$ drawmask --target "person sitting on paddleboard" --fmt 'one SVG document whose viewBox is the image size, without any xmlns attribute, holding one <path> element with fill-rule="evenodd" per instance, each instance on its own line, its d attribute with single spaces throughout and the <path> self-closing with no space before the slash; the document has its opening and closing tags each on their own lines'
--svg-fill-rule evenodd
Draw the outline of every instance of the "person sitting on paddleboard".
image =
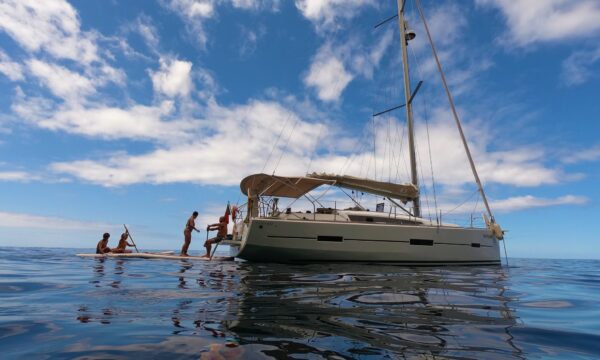
<svg viewBox="0 0 600 360">
<path fill-rule="evenodd" d="M 99 241 L 96 248 L 96 254 L 104 254 L 110 252 L 111 250 L 108 246 L 108 242 L 110 235 L 109 233 L 104 233 L 103 236 L 102 240 Z"/>
<path fill-rule="evenodd" d="M 125 249 L 128 246 L 133 248 L 134 244 L 130 244 L 127 240 L 129 236 L 129 234 L 127 230 L 126 232 L 122 234 L 117 247 L 113 248 L 111 252 L 116 253 L 130 253 L 133 251 Z"/>
<path fill-rule="evenodd" d="M 199 232 L 199 230 L 195 228 L 195 220 L 198 216 L 198 212 L 194 211 L 192 215 L 188 220 L 185 227 L 184 232 L 184 244 L 181 250 L 181 256 L 189 256 L 187 252 L 190 244 L 191 242 L 191 238 L 192 230 Z"/>
<path fill-rule="evenodd" d="M 219 223 L 212 224 L 207 226 L 207 231 L 218 230 L 216 237 L 207 240 L 204 245 L 207 251 L 205 257 L 210 257 L 211 247 L 212 249 L 212 244 L 221 242 L 222 240 L 226 238 L 227 234 L 227 224 L 226 220 L 224 216 L 219 218 Z"/>
</svg>

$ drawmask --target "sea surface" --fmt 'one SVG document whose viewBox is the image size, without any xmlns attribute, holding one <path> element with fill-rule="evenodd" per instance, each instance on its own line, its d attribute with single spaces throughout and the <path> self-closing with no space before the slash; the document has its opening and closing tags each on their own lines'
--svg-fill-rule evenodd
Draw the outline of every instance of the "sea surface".
<svg viewBox="0 0 600 360">
<path fill-rule="evenodd" d="M 600 260 L 553 260 L 509 259 L 509 267 L 412 267 L 371 264 L 330 264 L 290 265 L 249 263 L 241 261 L 207 262 L 163 260 L 81 258 L 74 255 L 82 249 L 0 248 L 0 359 L 39 359 L 153 358 L 184 359 L 453 359 L 460 358 L 483 359 L 600 359 Z"/>
</svg>

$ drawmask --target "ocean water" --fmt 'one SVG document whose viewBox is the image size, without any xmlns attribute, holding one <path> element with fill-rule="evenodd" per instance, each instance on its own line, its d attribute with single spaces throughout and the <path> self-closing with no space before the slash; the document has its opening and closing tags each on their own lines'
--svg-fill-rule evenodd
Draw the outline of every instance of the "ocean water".
<svg viewBox="0 0 600 360">
<path fill-rule="evenodd" d="M 510 267 L 410 267 L 370 264 L 325 264 L 295 265 L 159 260 L 78 258 L 74 249 L 0 248 L 0 358 L 45 359 L 145 358 L 194 359 L 442 359 L 448 358 L 497 359 L 591 359 L 600 358 L 600 261 L 509 259 Z"/>
</svg>

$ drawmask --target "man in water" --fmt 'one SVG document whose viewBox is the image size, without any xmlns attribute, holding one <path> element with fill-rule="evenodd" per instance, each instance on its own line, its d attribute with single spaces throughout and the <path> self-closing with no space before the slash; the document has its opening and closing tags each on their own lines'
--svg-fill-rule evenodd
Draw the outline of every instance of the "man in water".
<svg viewBox="0 0 600 360">
<path fill-rule="evenodd" d="M 227 224 L 226 220 L 224 216 L 219 218 L 219 223 L 212 224 L 207 226 L 207 231 L 216 230 L 218 231 L 216 237 L 207 240 L 204 245 L 207 251 L 206 255 L 203 257 L 210 257 L 211 247 L 212 249 L 212 244 L 221 242 L 222 240 L 226 238 L 227 234 Z"/>
<path fill-rule="evenodd" d="M 103 236 L 102 240 L 99 241 L 96 248 L 96 254 L 104 254 L 109 252 L 112 250 L 107 246 L 110 235 L 109 233 L 104 233 Z"/>
<path fill-rule="evenodd" d="M 113 254 L 114 253 L 130 253 L 133 251 L 125 249 L 127 246 L 132 247 L 135 245 L 133 244 L 128 243 L 127 238 L 128 240 L 129 234 L 127 230 L 126 231 L 126 232 L 122 234 L 117 247 L 112 249 Z"/>
<path fill-rule="evenodd" d="M 198 216 L 198 212 L 194 211 L 192 215 L 188 220 L 185 227 L 184 232 L 184 244 L 181 250 L 180 256 L 189 256 L 187 252 L 190 244 L 191 242 L 191 236 L 192 230 L 199 232 L 199 230 L 195 228 L 195 220 Z"/>
</svg>

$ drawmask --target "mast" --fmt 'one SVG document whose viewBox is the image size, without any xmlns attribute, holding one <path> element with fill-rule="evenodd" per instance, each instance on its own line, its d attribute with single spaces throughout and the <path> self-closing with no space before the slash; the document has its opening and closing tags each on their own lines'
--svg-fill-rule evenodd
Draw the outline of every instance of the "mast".
<svg viewBox="0 0 600 360">
<path fill-rule="evenodd" d="M 407 24 L 404 18 L 404 5 L 405 0 L 397 0 L 398 12 L 398 22 L 400 30 L 400 38 L 403 67 L 403 72 L 406 116 L 407 120 L 409 147 L 409 151 L 411 170 L 411 182 L 418 190 L 418 177 L 416 159 L 412 105 L 410 100 L 411 96 L 411 90 L 408 63 L 408 56 L 407 51 L 408 41 L 415 37 L 414 36 L 410 37 L 407 31 Z M 414 214 L 415 217 L 421 217 L 420 198 L 417 194 L 417 197 L 413 200 Z"/>
</svg>

